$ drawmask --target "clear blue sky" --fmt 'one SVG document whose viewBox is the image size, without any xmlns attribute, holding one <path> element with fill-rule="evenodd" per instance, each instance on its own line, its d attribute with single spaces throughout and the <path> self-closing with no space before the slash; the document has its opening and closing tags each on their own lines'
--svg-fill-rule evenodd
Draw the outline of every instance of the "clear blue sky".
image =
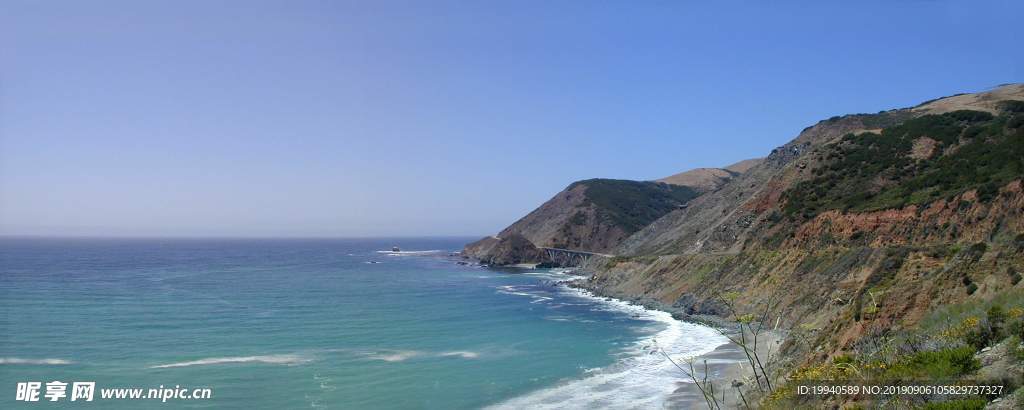
<svg viewBox="0 0 1024 410">
<path fill-rule="evenodd" d="M 927 99 L 1024 80 L 1022 1 L 749 2 L 668 1 L 342 2 L 325 1 L 229 2 L 187 1 L 4 1 L 0 2 L 0 234 L 75 235 L 294 236 L 482 235 L 498 231 L 573 181 L 593 177 L 653 179 L 691 168 L 719 166 L 767 153 L 816 121 L 834 115 L 910 106 Z"/>
</svg>

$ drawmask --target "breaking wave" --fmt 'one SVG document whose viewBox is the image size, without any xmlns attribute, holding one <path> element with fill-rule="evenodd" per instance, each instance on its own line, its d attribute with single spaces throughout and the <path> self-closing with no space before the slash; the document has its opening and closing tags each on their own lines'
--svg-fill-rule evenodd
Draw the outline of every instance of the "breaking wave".
<svg viewBox="0 0 1024 410">
<path fill-rule="evenodd" d="M 400 362 L 414 358 L 441 357 L 456 357 L 466 359 L 475 359 L 480 357 L 480 353 L 471 351 L 449 351 L 436 353 L 432 352 L 427 352 L 412 350 L 395 350 L 391 351 L 382 351 L 370 353 L 366 355 L 367 359 L 380 360 L 390 362 Z"/>
<path fill-rule="evenodd" d="M 443 250 L 431 250 L 409 251 L 397 251 L 383 250 L 379 250 L 375 253 L 387 254 L 391 256 L 421 255 L 428 254 L 432 254 L 444 252 Z"/>
<path fill-rule="evenodd" d="M 312 358 L 296 354 L 280 354 L 278 355 L 240 356 L 236 357 L 218 357 L 189 361 L 158 365 L 151 366 L 148 368 L 169 368 L 195 366 L 240 363 L 259 363 L 283 365 L 295 365 L 310 362 Z"/>
<path fill-rule="evenodd" d="M 674 366 L 660 354 L 652 354 L 656 348 L 660 348 L 677 360 L 706 354 L 729 341 L 712 328 L 674 320 L 668 312 L 651 310 L 619 300 L 597 297 L 586 291 L 562 286 L 561 291 L 597 302 L 597 309 L 625 313 L 638 320 L 654 322 L 658 330 L 627 348 L 624 358 L 605 368 L 588 369 L 582 378 L 566 382 L 517 397 L 490 407 L 496 409 L 574 409 L 597 408 L 656 408 L 662 406 L 684 378 Z M 500 289 L 508 293 L 536 297 L 519 289 Z M 552 317 L 548 320 L 564 319 L 567 317 Z"/>
<path fill-rule="evenodd" d="M 448 352 L 444 352 L 439 354 L 439 356 L 446 357 L 458 357 L 466 359 L 474 359 L 479 358 L 480 354 L 476 352 L 468 351 L 452 351 Z"/>
<path fill-rule="evenodd" d="M 421 356 L 423 352 L 408 350 L 410 351 L 394 351 L 374 353 L 367 355 L 368 358 L 376 360 L 380 360 L 390 362 L 400 362 L 414 357 Z"/>
<path fill-rule="evenodd" d="M 22 358 L 10 357 L 8 358 L 0 358 L 0 365 L 64 365 L 73 364 L 74 362 L 68 360 L 51 358 L 37 359 L 28 359 Z"/>
</svg>

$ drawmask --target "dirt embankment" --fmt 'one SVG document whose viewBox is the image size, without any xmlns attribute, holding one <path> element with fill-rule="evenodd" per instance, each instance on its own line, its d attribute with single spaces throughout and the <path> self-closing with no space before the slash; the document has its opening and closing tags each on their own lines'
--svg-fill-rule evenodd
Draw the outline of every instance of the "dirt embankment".
<svg viewBox="0 0 1024 410">
<path fill-rule="evenodd" d="M 824 212 L 797 228 L 793 237 L 786 241 L 786 246 L 799 247 L 819 247 L 832 245 L 836 243 L 858 243 L 873 247 L 959 243 L 969 244 L 991 240 L 993 234 L 1003 231 L 1024 232 L 1024 198 L 1021 181 L 1015 181 L 1001 189 L 997 198 L 990 203 L 980 203 L 975 192 L 970 191 L 949 200 L 942 199 L 922 206 L 913 205 L 902 208 L 860 213 L 844 213 L 836 210 Z"/>
</svg>

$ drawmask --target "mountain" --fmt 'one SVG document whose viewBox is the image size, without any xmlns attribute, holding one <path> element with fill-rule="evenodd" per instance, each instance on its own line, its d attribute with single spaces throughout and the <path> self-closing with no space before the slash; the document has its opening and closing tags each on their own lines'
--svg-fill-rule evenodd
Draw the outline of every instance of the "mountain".
<svg viewBox="0 0 1024 410">
<path fill-rule="evenodd" d="M 874 193 L 918 172 L 943 168 L 950 174 L 965 170 L 950 162 L 935 163 L 947 156 L 937 148 L 954 151 L 968 145 L 978 149 L 996 149 L 999 145 L 987 144 L 988 140 L 952 140 L 957 136 L 945 135 L 956 131 L 974 133 L 1002 117 L 1015 116 L 1011 113 L 979 123 L 968 111 L 964 119 L 958 118 L 952 108 L 976 110 L 990 115 L 999 112 L 1000 103 L 1015 98 L 1024 99 L 1024 85 L 1014 84 L 984 93 L 960 95 L 937 100 L 908 109 L 895 110 L 874 114 L 858 114 L 831 118 L 805 129 L 792 141 L 773 150 L 769 156 L 717 190 L 694 200 L 687 208 L 674 211 L 628 238 L 614 253 L 625 255 L 666 254 L 709 252 L 737 252 L 751 239 L 753 234 L 783 213 L 789 215 L 803 205 L 790 201 L 786 210 L 778 208 L 789 199 L 795 201 L 823 195 L 826 188 L 834 195 L 844 189 L 869 189 L 861 192 L 846 192 L 850 195 Z M 880 144 L 895 142 L 888 136 L 900 132 L 914 134 L 915 138 L 901 138 L 899 148 Z M 837 171 L 862 174 L 858 181 L 843 181 L 833 174 Z M 849 158 L 842 154 L 846 147 L 859 149 L 860 156 Z M 869 183 L 869 171 L 883 171 L 888 173 Z M 895 157 L 901 157 L 898 164 L 886 162 L 871 168 L 861 168 L 884 159 L 895 162 Z M 923 150 L 929 150 L 936 158 L 914 159 L 912 155 L 922 155 Z M 888 189 L 884 194 L 892 197 L 911 193 Z M 966 182 L 954 188 L 957 193 L 973 186 Z M 972 158 L 951 157 L 969 164 Z M 902 128 L 894 128 L 909 120 L 914 120 Z M 920 185 L 930 182 L 922 179 L 915 182 Z M 1012 169 L 1001 175 L 1014 176 Z M 800 209 L 811 213 L 817 209 Z M 887 157 L 874 157 L 883 152 Z M 1005 143 L 1013 146 L 1013 140 Z"/>
<path fill-rule="evenodd" d="M 522 238 L 536 246 L 570 249 L 602 253 L 614 248 L 624 239 L 653 221 L 685 204 L 701 193 L 691 187 L 654 182 L 605 179 L 590 179 L 573 183 L 536 209 L 500 232 L 494 237 L 488 237 L 466 247 L 464 255 L 487 261 L 495 261 L 498 238 Z M 522 263 L 531 259 L 528 254 L 514 257 L 508 256 L 496 260 L 516 260 Z"/>
<path fill-rule="evenodd" d="M 730 312 L 761 312 L 770 306 L 774 327 L 788 330 L 790 335 L 780 347 L 778 374 L 789 375 L 826 368 L 839 359 L 858 365 L 917 366 L 914 354 L 926 345 L 928 354 L 953 354 L 951 349 L 970 349 L 968 357 L 997 346 L 1008 334 L 997 324 L 1008 321 L 985 310 L 1024 309 L 1024 124 L 1024 84 L 1010 84 L 985 92 L 941 98 L 912 108 L 833 117 L 813 125 L 738 176 L 642 228 L 609 252 L 618 256 L 597 267 L 585 286 L 600 294 L 643 301 L 691 315 L 725 316 Z M 883 357 L 875 347 L 909 340 L 926 344 L 898 345 L 897 352 Z M 1012 387 L 1024 383 L 1020 372 L 996 371 Z M 977 377 L 987 371 L 983 366 L 979 373 L 943 373 L 935 377 L 950 379 Z M 777 395 L 773 406 L 782 407 L 800 402 L 792 396 Z M 878 369 L 873 377 L 897 377 Z M 731 306 L 723 295 L 735 295 Z M 1024 326 L 1019 314 L 1014 326 Z"/>
<path fill-rule="evenodd" d="M 761 158 L 755 158 L 741 161 L 723 168 L 699 168 L 686 171 L 667 177 L 657 180 L 657 182 L 663 182 L 668 184 L 686 186 L 694 189 L 701 193 L 712 191 L 719 188 L 727 182 L 747 171 L 762 160 Z"/>
<path fill-rule="evenodd" d="M 751 168 L 755 166 L 761 162 L 764 158 L 753 158 L 751 159 L 743 160 L 733 164 L 724 167 L 725 170 L 730 171 L 737 174 L 741 174 L 747 172 Z"/>
<path fill-rule="evenodd" d="M 661 182 L 674 185 L 687 186 L 704 191 L 710 191 L 716 189 L 730 180 L 740 174 L 725 169 L 717 168 L 697 168 L 657 180 L 657 182 Z"/>
<path fill-rule="evenodd" d="M 673 211 L 686 207 L 689 202 L 700 195 L 714 190 L 743 173 L 726 169 L 702 168 L 681 173 L 656 181 L 640 181 L 605 179 L 592 179 L 575 182 L 533 211 L 492 237 L 488 237 L 467 246 L 462 253 L 466 256 L 493 264 L 515 264 L 529 262 L 542 262 L 544 258 L 536 259 L 537 253 L 525 247 L 522 238 L 538 247 L 549 247 L 603 253 L 613 250 L 624 240 L 652 222 Z M 758 160 L 747 160 L 730 166 L 741 171 Z M 515 238 L 514 242 L 501 243 L 504 238 Z M 516 254 L 512 249 L 517 250 L 523 254 Z"/>
<path fill-rule="evenodd" d="M 645 303 L 686 315 L 720 317 L 735 313 L 762 313 L 787 336 L 776 349 L 779 383 L 798 375 L 829 371 L 838 360 L 856 365 L 861 372 L 880 379 L 926 374 L 919 353 L 934 361 L 966 348 L 969 361 L 984 349 L 1003 348 L 1008 333 L 1002 325 L 1024 329 L 1024 163 L 1024 84 L 1007 84 L 988 91 L 940 98 L 908 108 L 832 117 L 812 125 L 762 159 L 745 161 L 723 169 L 693 170 L 662 179 L 663 185 L 681 184 L 693 194 L 681 206 L 662 206 L 611 235 L 591 229 L 582 244 L 616 256 L 587 267 L 594 274 L 581 284 L 596 293 Z M 505 231 L 521 233 L 535 243 L 556 244 L 562 236 L 538 232 L 560 232 L 578 209 L 607 207 L 607 196 L 601 206 L 586 200 L 587 190 L 576 184 Z M 936 377 L 952 380 L 993 374 L 986 360 L 953 370 L 945 365 Z M 776 407 L 800 406 L 799 398 L 779 392 L 767 398 Z M 1021 373 L 1003 372 L 1012 388 L 1024 382 Z M 648 193 L 637 191 L 618 205 L 629 203 Z M 884 366 L 906 369 L 896 376 Z M 896 343 L 896 351 L 877 350 Z"/>
</svg>

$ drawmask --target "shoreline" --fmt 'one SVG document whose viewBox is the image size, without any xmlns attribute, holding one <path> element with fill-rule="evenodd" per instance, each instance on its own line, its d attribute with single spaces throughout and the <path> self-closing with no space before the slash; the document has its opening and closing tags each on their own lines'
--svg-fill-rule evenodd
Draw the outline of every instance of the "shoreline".
<svg viewBox="0 0 1024 410">
<path fill-rule="evenodd" d="M 702 377 L 703 363 L 707 362 L 710 382 L 714 384 L 716 397 L 721 397 L 720 392 L 727 392 L 725 399 L 720 405 L 727 408 L 739 408 L 743 406 L 736 392 L 741 392 L 749 401 L 756 396 L 754 372 L 749 366 L 741 347 L 730 341 L 715 348 L 713 352 L 693 357 L 693 365 L 698 374 L 698 378 Z M 647 297 L 606 292 L 603 288 L 588 286 L 586 272 L 579 269 L 575 275 L 580 275 L 583 279 L 566 282 L 565 286 L 583 289 L 595 295 L 640 305 L 645 309 L 668 313 L 677 321 L 709 327 L 731 335 L 737 334 L 736 323 L 718 316 L 706 315 L 691 315 L 676 307 L 661 301 Z M 666 406 L 670 408 L 680 408 L 687 409 L 708 407 L 707 402 L 691 379 L 677 384 L 676 389 Z M 764 338 L 758 349 L 758 354 L 765 358 L 771 353 L 777 353 L 785 335 L 784 331 L 768 328 L 762 334 Z"/>
<path fill-rule="evenodd" d="M 742 406 L 737 392 L 741 391 L 744 396 L 752 398 L 753 372 L 747 365 L 746 357 L 739 345 L 729 340 L 713 348 L 711 352 L 695 355 L 688 360 L 692 360 L 697 379 L 702 379 L 707 364 L 708 380 L 714 384 L 716 395 L 720 401 L 720 405 L 727 408 L 738 408 Z M 577 268 L 548 270 L 572 276 L 573 278 L 554 282 L 553 286 L 559 286 L 574 290 L 588 296 L 610 302 L 627 304 L 647 311 L 668 314 L 672 320 L 683 325 L 692 325 L 710 328 L 725 335 L 735 327 L 735 323 L 716 316 L 700 315 L 690 315 L 661 301 L 645 297 L 611 294 L 587 285 L 590 277 L 587 271 Z M 693 409 L 707 407 L 707 402 L 692 380 L 680 371 L 673 390 L 659 407 L 675 409 Z M 775 351 L 782 338 L 782 334 L 776 330 L 769 329 L 763 333 L 765 337 L 764 348 L 775 344 Z M 686 367 L 685 358 L 675 354 L 670 356 L 681 366 Z M 505 269 L 522 270 L 529 270 L 528 267 L 501 267 Z M 726 392 L 725 401 L 721 400 L 721 392 Z M 764 356 L 764 350 L 758 350 Z"/>
<path fill-rule="evenodd" d="M 705 362 L 707 366 L 708 379 L 714 386 L 716 393 L 727 392 L 724 402 L 718 404 L 728 408 L 739 408 L 743 404 L 736 392 L 741 391 L 749 400 L 752 392 L 751 387 L 755 383 L 752 370 L 747 366 L 747 357 L 740 346 L 729 341 L 707 353 L 695 355 L 692 359 L 696 372 L 695 376 L 699 379 L 703 378 Z M 597 298 L 608 299 L 642 307 L 648 310 L 668 313 L 675 321 L 708 327 L 721 332 L 736 333 L 723 330 L 735 328 L 736 323 L 717 316 L 688 314 L 681 309 L 650 298 L 605 293 L 601 289 L 588 286 L 586 282 L 589 277 L 577 268 L 570 274 L 577 275 L 576 279 L 561 281 L 557 284 L 587 292 Z M 674 391 L 667 397 L 663 407 L 685 409 L 702 408 L 707 406 L 704 396 L 690 378 L 681 372 Z M 765 339 L 758 353 L 764 355 L 770 350 L 777 351 L 784 338 L 784 334 L 778 330 L 768 329 L 763 333 Z M 678 364 L 685 368 L 686 364 L 674 358 Z"/>
<path fill-rule="evenodd" d="M 737 393 L 741 392 L 749 401 L 755 393 L 754 372 L 750 368 L 741 347 L 730 340 L 716 347 L 711 353 L 693 356 L 692 360 L 696 378 L 701 379 L 706 362 L 709 375 L 708 380 L 714 384 L 716 397 L 721 397 L 720 392 L 726 392 L 725 399 L 720 405 L 727 408 L 740 408 L 742 404 Z M 645 310 L 668 313 L 675 321 L 712 328 L 724 334 L 736 334 L 735 327 L 736 323 L 717 316 L 687 314 L 681 309 L 661 301 L 647 297 L 606 292 L 601 288 L 588 286 L 589 274 L 584 269 L 576 268 L 563 271 L 578 278 L 559 282 L 560 285 L 588 292 L 595 297 L 610 299 L 641 306 Z M 686 409 L 701 408 L 709 406 L 693 381 L 680 372 L 680 380 L 676 382 L 676 388 L 666 401 L 663 407 Z M 784 339 L 784 333 L 776 329 L 766 329 L 763 335 L 765 339 L 757 352 L 765 358 L 769 352 L 778 352 L 778 348 Z M 685 368 L 686 364 L 674 359 Z"/>
<path fill-rule="evenodd" d="M 741 390 L 747 398 L 751 399 L 754 388 L 753 373 L 747 364 L 747 357 L 740 347 L 729 340 L 707 352 L 692 357 L 698 381 L 704 377 L 704 363 L 706 362 L 709 382 L 713 383 L 720 405 L 727 408 L 742 407 L 737 391 Z M 735 329 L 735 323 L 717 316 L 688 314 L 680 308 L 671 306 L 657 300 L 639 296 L 610 293 L 600 288 L 588 286 L 587 280 L 591 277 L 583 268 L 554 268 L 542 270 L 570 275 L 572 278 L 553 281 L 551 285 L 574 290 L 584 295 L 610 303 L 620 303 L 653 312 L 668 314 L 672 320 L 683 325 L 695 325 L 733 334 L 727 329 Z M 690 378 L 680 371 L 672 391 L 668 393 L 659 407 L 677 409 L 707 408 L 705 399 L 700 391 Z M 776 352 L 784 337 L 783 333 L 777 330 L 767 329 L 763 334 L 765 339 L 759 352 L 764 355 L 769 348 Z M 527 271 L 541 269 L 522 264 L 514 266 L 497 266 L 477 265 L 487 269 L 513 271 Z M 672 354 L 673 359 L 681 366 L 687 366 L 678 354 Z M 721 401 L 721 392 L 726 392 L 725 402 Z M 490 407 L 500 407 L 505 403 L 499 403 Z"/>
<path fill-rule="evenodd" d="M 546 281 L 542 285 L 553 289 L 566 297 L 584 300 L 594 309 L 618 313 L 622 321 L 637 321 L 636 325 L 650 330 L 621 347 L 621 351 L 613 355 L 614 360 L 607 365 L 587 370 L 584 374 L 543 387 L 486 407 L 493 409 L 541 408 L 550 409 L 573 408 L 665 408 L 668 404 L 672 408 L 694 408 L 703 401 L 692 400 L 679 390 L 685 386 L 687 378 L 663 354 L 669 355 L 677 361 L 713 353 L 728 342 L 718 331 L 704 325 L 676 320 L 671 314 L 622 300 L 599 296 L 580 288 L 565 285 L 586 278 L 558 269 L 544 270 L 560 278 Z"/>
</svg>

